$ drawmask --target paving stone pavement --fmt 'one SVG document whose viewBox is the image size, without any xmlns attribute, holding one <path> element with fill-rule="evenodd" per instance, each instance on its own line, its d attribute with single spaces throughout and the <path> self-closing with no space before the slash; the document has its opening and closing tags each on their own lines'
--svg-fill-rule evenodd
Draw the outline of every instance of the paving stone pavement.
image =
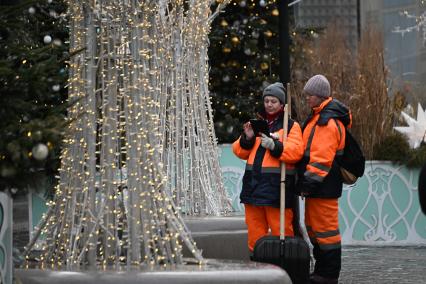
<svg viewBox="0 0 426 284">
<path fill-rule="evenodd" d="M 339 281 L 340 284 L 361 283 L 426 283 L 426 246 L 413 247 L 415 246 L 403 247 L 375 246 L 373 247 L 345 246 L 342 252 L 342 268 Z"/>
</svg>

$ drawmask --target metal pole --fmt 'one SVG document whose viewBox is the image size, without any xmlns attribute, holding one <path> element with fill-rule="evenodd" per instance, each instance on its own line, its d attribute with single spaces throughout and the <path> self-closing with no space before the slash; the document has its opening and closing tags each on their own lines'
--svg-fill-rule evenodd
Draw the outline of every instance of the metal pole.
<svg viewBox="0 0 426 284">
<path fill-rule="evenodd" d="M 290 82 L 290 71 L 289 48 L 290 41 L 289 34 L 289 13 L 288 0 L 278 0 L 279 18 L 279 48 L 280 70 L 280 78 L 281 82 L 285 85 Z"/>
<path fill-rule="evenodd" d="M 281 166 L 280 193 L 280 240 L 284 240 L 285 238 L 285 198 L 286 200 L 285 192 L 286 184 L 285 186 L 286 178 L 286 167 L 285 162 L 281 162 Z M 287 102 L 284 107 L 283 127 L 283 131 L 282 142 L 284 146 L 286 142 L 287 141 L 288 125 L 288 117 L 289 119 L 288 112 L 289 106 Z"/>
</svg>

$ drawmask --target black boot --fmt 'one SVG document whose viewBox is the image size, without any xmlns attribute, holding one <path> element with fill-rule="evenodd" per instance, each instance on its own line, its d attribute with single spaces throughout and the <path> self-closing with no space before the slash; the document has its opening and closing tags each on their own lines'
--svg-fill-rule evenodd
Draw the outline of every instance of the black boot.
<svg viewBox="0 0 426 284">
<path fill-rule="evenodd" d="M 312 274 L 310 277 L 310 284 L 338 284 L 338 279 L 334 278 L 329 278 L 321 276 L 317 274 Z"/>
</svg>

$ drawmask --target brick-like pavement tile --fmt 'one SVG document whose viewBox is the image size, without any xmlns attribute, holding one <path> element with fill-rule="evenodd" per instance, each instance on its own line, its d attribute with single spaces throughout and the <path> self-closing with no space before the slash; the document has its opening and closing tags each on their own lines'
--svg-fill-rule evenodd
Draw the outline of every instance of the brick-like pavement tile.
<svg viewBox="0 0 426 284">
<path fill-rule="evenodd" d="M 377 247 L 378 246 L 371 247 L 345 246 L 342 252 L 342 270 L 340 276 L 339 283 L 345 284 L 350 283 L 356 284 L 363 283 L 426 283 L 426 246 L 394 247 L 385 246 Z"/>
</svg>

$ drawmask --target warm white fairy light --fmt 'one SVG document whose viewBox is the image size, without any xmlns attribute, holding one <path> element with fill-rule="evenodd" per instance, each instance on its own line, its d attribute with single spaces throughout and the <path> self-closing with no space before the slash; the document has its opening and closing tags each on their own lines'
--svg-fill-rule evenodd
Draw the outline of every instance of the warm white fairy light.
<svg viewBox="0 0 426 284">
<path fill-rule="evenodd" d="M 393 32 L 398 33 L 399 33 L 403 36 L 407 33 L 415 31 L 418 32 L 422 32 L 423 41 L 423 45 L 426 45 L 426 11 L 424 11 L 425 8 L 423 6 L 425 1 L 421 1 L 421 8 L 423 11 L 418 15 L 414 15 L 409 13 L 408 11 L 404 11 L 400 13 L 400 14 L 408 19 L 414 19 L 415 23 L 413 25 L 405 27 L 402 28 L 398 26 L 393 29 Z"/>
<path fill-rule="evenodd" d="M 197 215 L 207 214 L 220 215 L 231 209 L 222 181 L 220 167 L 218 163 L 216 140 L 213 128 L 212 111 L 209 98 L 208 87 L 208 60 L 207 55 L 208 35 L 212 18 L 208 1 L 199 1 L 189 13 L 183 9 L 178 9 L 175 18 L 183 20 L 176 23 L 176 19 L 160 13 L 160 22 L 164 23 L 161 28 L 165 35 L 158 39 L 163 47 L 171 46 L 175 48 L 165 49 L 165 56 L 157 58 L 162 77 L 166 79 L 160 85 L 160 91 L 156 98 L 160 116 L 159 126 L 161 135 L 159 140 L 162 154 L 161 159 L 164 163 L 169 179 L 169 190 L 174 198 L 175 203 L 180 205 L 184 214 Z"/>
<path fill-rule="evenodd" d="M 183 241 L 199 262 L 203 260 L 180 216 L 179 207 L 186 214 L 221 214 L 230 209 L 221 180 L 212 121 L 212 113 L 207 90 L 208 74 L 207 53 L 209 25 L 215 13 L 211 14 L 209 1 L 188 2 L 172 0 L 149 1 L 101 0 L 70 0 L 70 50 L 77 53 L 70 59 L 69 100 L 75 102 L 68 111 L 69 125 L 64 149 L 61 155 L 60 181 L 47 215 L 28 247 L 27 254 L 40 234 L 44 235 L 42 266 L 73 268 L 82 264 L 92 265 L 145 264 L 162 265 L 182 263 L 182 243 Z M 183 199 L 184 205 L 174 206 Z M 228 1 L 224 1 L 218 7 L 223 7 Z"/>
</svg>

